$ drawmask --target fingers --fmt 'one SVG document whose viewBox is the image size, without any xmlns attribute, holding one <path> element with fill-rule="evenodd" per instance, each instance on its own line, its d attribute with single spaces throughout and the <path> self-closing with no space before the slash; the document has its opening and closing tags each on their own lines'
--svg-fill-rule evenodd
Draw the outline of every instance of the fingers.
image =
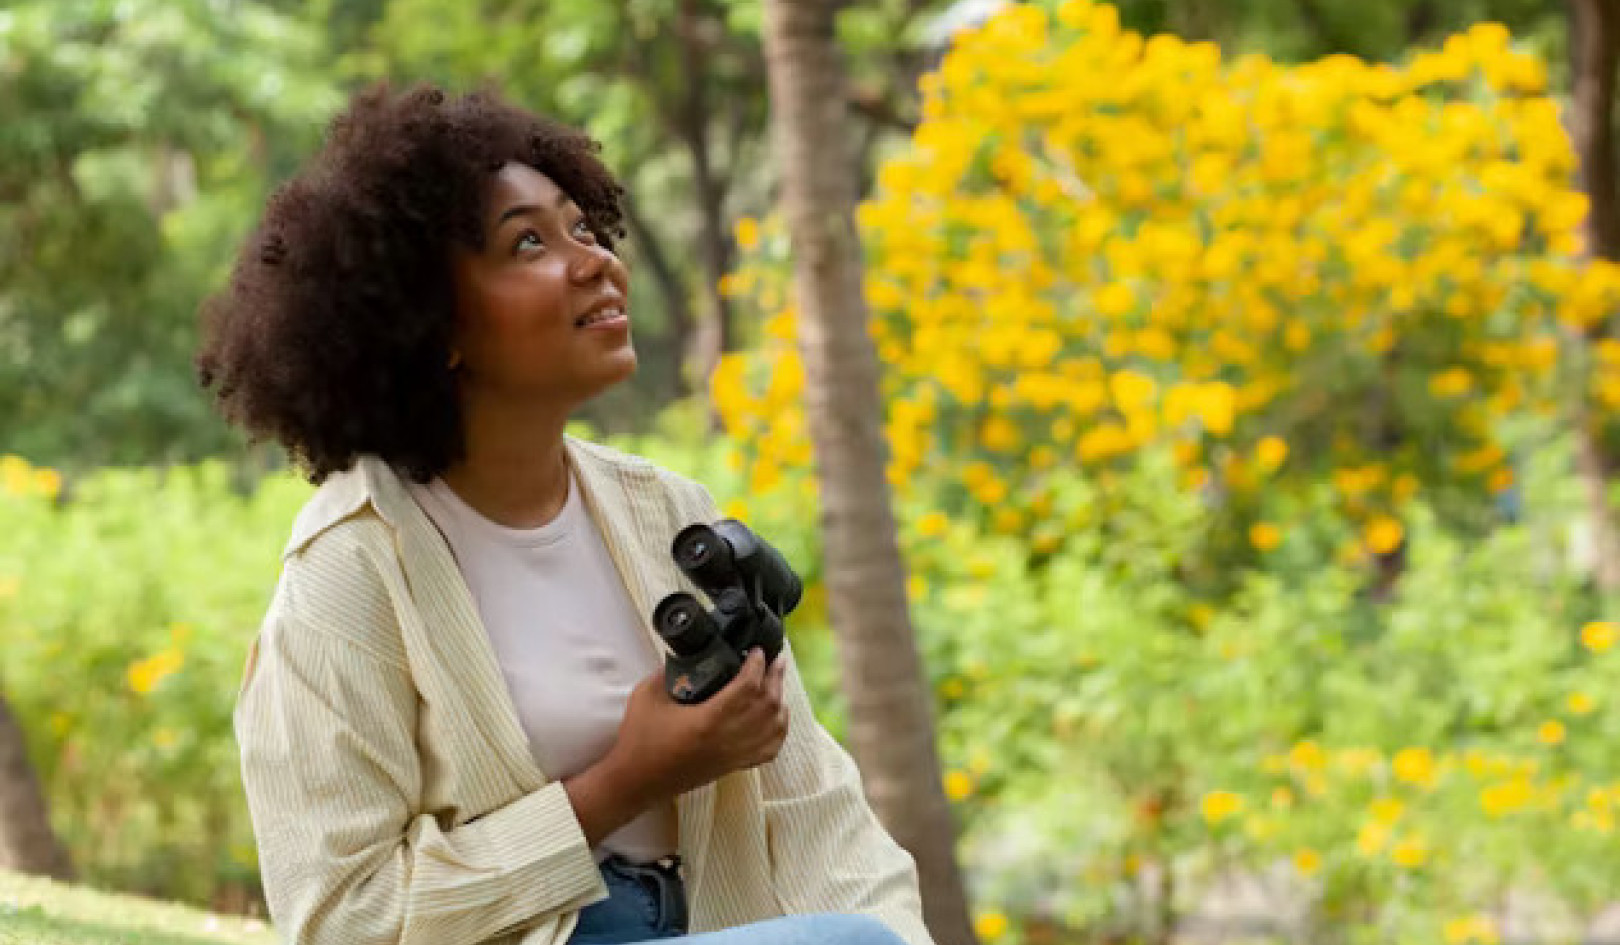
<svg viewBox="0 0 1620 945">
<path fill-rule="evenodd" d="M 738 673 L 713 697 L 706 702 L 711 715 L 730 715 L 746 709 L 764 689 L 764 669 L 763 656 L 756 648 L 747 654 Z"/>
<path fill-rule="evenodd" d="M 763 727 L 766 735 L 758 763 L 762 764 L 774 760 L 781 750 L 789 734 L 790 714 L 786 705 L 778 703 L 774 715 Z"/>
<path fill-rule="evenodd" d="M 785 686 L 786 660 L 780 656 L 771 665 L 767 675 L 767 685 L 774 701 L 782 702 Z"/>
<path fill-rule="evenodd" d="M 630 699 L 635 700 L 652 700 L 660 702 L 673 701 L 667 690 L 664 672 L 662 668 L 644 678 L 633 688 Z"/>
<path fill-rule="evenodd" d="M 745 697 L 758 693 L 763 688 L 766 671 L 762 652 L 756 648 L 749 651 L 737 675 L 725 689 L 734 691 L 734 695 Z"/>
</svg>

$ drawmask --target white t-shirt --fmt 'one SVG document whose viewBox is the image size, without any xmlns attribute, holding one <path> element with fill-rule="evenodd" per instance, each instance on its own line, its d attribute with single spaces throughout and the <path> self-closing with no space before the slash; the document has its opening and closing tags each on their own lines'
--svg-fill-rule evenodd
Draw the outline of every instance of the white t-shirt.
<svg viewBox="0 0 1620 945">
<path fill-rule="evenodd" d="M 537 765 L 550 780 L 561 780 L 581 772 L 604 756 L 613 744 L 632 688 L 661 664 L 571 473 L 568 498 L 555 519 L 534 529 L 510 529 L 479 514 L 438 477 L 426 485 L 408 483 L 412 495 L 445 536 L 474 598 Z M 613 851 L 640 863 L 676 853 L 677 835 L 673 802 L 651 809 L 605 839 L 596 852 L 598 860 Z"/>
</svg>

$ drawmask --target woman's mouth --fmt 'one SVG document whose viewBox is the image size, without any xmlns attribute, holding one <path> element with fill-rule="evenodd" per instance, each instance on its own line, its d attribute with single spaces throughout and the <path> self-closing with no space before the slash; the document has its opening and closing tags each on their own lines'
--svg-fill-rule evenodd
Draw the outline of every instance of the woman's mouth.
<svg viewBox="0 0 1620 945">
<path fill-rule="evenodd" d="M 626 311 L 621 306 L 608 306 L 589 313 L 576 321 L 576 327 L 584 328 L 613 326 L 621 324 L 627 321 Z"/>
</svg>

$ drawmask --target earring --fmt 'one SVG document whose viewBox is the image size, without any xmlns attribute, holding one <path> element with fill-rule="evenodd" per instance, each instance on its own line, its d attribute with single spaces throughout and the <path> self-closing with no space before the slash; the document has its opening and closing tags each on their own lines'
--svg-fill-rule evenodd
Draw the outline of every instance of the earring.
<svg viewBox="0 0 1620 945">
<path fill-rule="evenodd" d="M 453 350 L 450 355 L 447 364 L 448 369 L 453 371 L 459 367 L 461 363 L 461 356 L 459 352 Z"/>
</svg>

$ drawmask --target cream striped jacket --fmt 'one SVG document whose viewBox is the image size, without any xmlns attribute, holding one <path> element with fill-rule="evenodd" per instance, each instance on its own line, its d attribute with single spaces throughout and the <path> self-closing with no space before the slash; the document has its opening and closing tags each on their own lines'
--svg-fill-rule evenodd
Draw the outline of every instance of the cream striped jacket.
<svg viewBox="0 0 1620 945">
<path fill-rule="evenodd" d="M 571 934 L 578 909 L 607 895 L 564 788 L 538 770 L 471 597 L 446 544 L 387 464 L 369 456 L 322 484 L 295 520 L 275 595 L 248 657 L 233 719 L 270 916 L 288 945 L 560 945 Z M 789 913 L 850 912 L 873 914 L 913 945 L 933 945 L 923 924 L 914 862 L 880 826 L 865 800 L 854 762 L 817 722 L 792 663 L 785 686 L 792 718 L 787 741 L 774 762 L 724 778 L 678 798 L 679 845 L 691 899 L 692 932 L 712 931 Z M 570 437 L 565 445 L 587 503 L 642 619 L 649 646 L 664 647 L 650 625 L 650 607 L 668 592 L 694 589 L 667 555 L 679 527 L 719 516 L 703 487 L 642 459 Z"/>
</svg>

